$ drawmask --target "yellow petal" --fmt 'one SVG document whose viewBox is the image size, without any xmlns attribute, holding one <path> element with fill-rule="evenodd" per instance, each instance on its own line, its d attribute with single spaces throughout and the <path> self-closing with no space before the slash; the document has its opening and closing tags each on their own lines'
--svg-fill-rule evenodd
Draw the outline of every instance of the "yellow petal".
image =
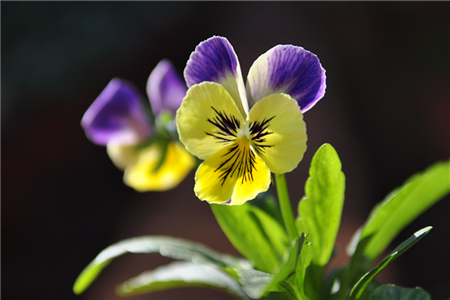
<svg viewBox="0 0 450 300">
<path fill-rule="evenodd" d="M 243 81 L 241 77 L 228 76 L 220 80 L 220 84 L 227 90 L 230 95 L 234 100 L 242 116 L 246 117 L 249 109 L 246 95 L 245 88 Z M 237 70 L 238 74 L 242 74 L 241 73 L 240 67 L 238 63 Z"/>
<path fill-rule="evenodd" d="M 252 146 L 257 154 L 262 158 L 271 172 L 280 174 L 292 171 L 301 161 L 306 150 L 306 140 L 307 142 L 306 127 L 298 103 L 287 94 L 274 94 L 266 97 L 256 103 L 250 111 L 248 119 Z"/>
<path fill-rule="evenodd" d="M 125 171 L 124 180 L 127 185 L 138 191 L 164 191 L 176 187 L 188 174 L 194 166 L 195 162 L 194 158 L 189 154 L 178 141 L 169 143 L 165 159 L 161 166 L 155 171 L 163 153 L 161 147 L 156 143 L 142 150 L 139 154 L 139 158 L 136 164 L 129 166 Z"/>
<path fill-rule="evenodd" d="M 238 128 L 244 124 L 244 120 L 234 101 L 227 91 L 219 84 L 212 82 L 202 82 L 202 83 L 194 85 L 189 89 L 177 113 L 177 128 L 181 142 L 183 143 L 188 151 L 201 159 L 205 160 L 222 148 L 232 144 L 236 138 Z"/>
<path fill-rule="evenodd" d="M 244 136 L 231 145 L 220 150 L 200 165 L 195 176 L 196 181 L 194 190 L 198 198 L 206 201 L 210 203 L 224 203 L 231 199 L 230 205 L 239 205 L 255 198 L 258 194 L 267 190 L 270 185 L 270 172 L 262 160 L 251 151 L 249 140 Z"/>
<path fill-rule="evenodd" d="M 116 167 L 123 170 L 130 165 L 135 164 L 138 159 L 138 150 L 136 145 L 121 145 L 114 143 L 107 143 L 107 151 L 108 155 Z"/>
</svg>

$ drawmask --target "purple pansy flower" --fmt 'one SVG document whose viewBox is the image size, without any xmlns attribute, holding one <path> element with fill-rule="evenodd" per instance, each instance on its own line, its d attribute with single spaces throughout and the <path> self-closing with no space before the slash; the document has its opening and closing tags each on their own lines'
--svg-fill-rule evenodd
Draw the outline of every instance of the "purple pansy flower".
<svg viewBox="0 0 450 300">
<path fill-rule="evenodd" d="M 85 113 L 82 119 L 81 124 L 90 140 L 96 144 L 101 145 L 106 145 L 110 142 L 122 145 L 133 145 L 142 142 L 153 134 L 153 129 L 149 117 L 143 109 L 143 98 L 132 84 L 119 78 L 115 78 L 110 82 Z M 179 77 L 171 63 L 167 60 L 162 60 L 150 74 L 147 84 L 147 91 L 152 109 L 154 114 L 158 114 L 164 110 L 171 112 L 174 115 L 181 103 L 187 89 L 185 85 Z"/>
<path fill-rule="evenodd" d="M 187 175 L 194 165 L 194 159 L 178 141 L 170 140 L 155 142 L 145 146 L 147 141 L 157 133 L 156 126 L 149 114 L 150 110 L 144 108 L 144 98 L 131 83 L 115 77 L 107 86 L 87 110 L 82 119 L 81 124 L 88 138 L 95 144 L 107 146 L 108 154 L 118 168 L 125 170 L 124 179 L 125 183 L 139 191 L 158 190 L 166 190 L 175 186 Z M 162 60 L 155 68 L 150 75 L 147 84 L 147 91 L 153 113 L 157 117 L 164 112 L 168 112 L 173 118 L 186 93 L 187 87 L 176 73 L 175 69 L 168 60 Z M 163 140 L 168 138 L 163 136 Z"/>
</svg>

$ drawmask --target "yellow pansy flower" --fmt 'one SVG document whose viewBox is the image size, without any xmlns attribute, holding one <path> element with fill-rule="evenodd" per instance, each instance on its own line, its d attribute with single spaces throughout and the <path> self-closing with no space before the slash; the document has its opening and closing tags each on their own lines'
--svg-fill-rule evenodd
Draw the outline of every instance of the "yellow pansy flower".
<svg viewBox="0 0 450 300">
<path fill-rule="evenodd" d="M 124 172 L 124 183 L 138 191 L 162 191 L 170 189 L 178 185 L 187 175 L 195 165 L 195 160 L 192 156 L 177 139 L 174 122 L 174 115 L 186 93 L 187 88 L 181 79 L 177 75 L 174 68 L 168 60 L 162 60 L 150 74 L 147 84 L 147 93 L 150 99 L 151 109 L 144 109 L 145 104 L 140 93 L 131 83 L 118 78 L 114 78 L 92 104 L 84 115 L 81 123 L 88 138 L 96 144 L 106 146 L 108 155 L 116 166 Z"/>
<path fill-rule="evenodd" d="M 288 45 L 280 45 L 273 48 L 259 58 L 250 69 L 246 91 L 243 82 L 237 57 L 228 40 L 222 37 L 213 37 L 198 45 L 188 61 L 184 74 L 189 88 L 177 113 L 177 127 L 180 139 L 190 153 L 205 161 L 199 167 L 196 173 L 194 190 L 198 198 L 213 203 L 227 203 L 231 205 L 239 205 L 255 198 L 257 194 L 267 190 L 271 182 L 271 172 L 280 174 L 292 171 L 300 162 L 306 149 L 307 134 L 301 108 L 309 109 L 323 96 L 325 89 L 325 78 L 324 71 L 315 55 L 299 47 Z"/>
</svg>

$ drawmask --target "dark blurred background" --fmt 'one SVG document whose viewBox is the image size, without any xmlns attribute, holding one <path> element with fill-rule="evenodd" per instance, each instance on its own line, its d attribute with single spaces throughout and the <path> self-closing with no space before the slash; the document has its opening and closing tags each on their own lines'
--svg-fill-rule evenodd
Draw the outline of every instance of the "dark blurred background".
<svg viewBox="0 0 450 300">
<path fill-rule="evenodd" d="M 103 248 L 121 239 L 146 234 L 176 236 L 201 242 L 219 251 L 238 255 L 217 225 L 207 204 L 196 199 L 193 192 L 193 173 L 176 189 L 163 193 L 138 193 L 122 184 L 122 173 L 112 165 L 104 148 L 89 143 L 79 124 L 85 110 L 114 76 L 133 81 L 145 94 L 145 83 L 151 71 L 162 58 L 169 58 L 181 73 L 190 54 L 198 43 L 214 35 L 226 36 L 235 48 L 245 79 L 249 68 L 257 57 L 277 44 L 292 44 L 302 46 L 318 55 L 327 73 L 327 92 L 323 100 L 305 115 L 309 134 L 308 151 L 298 169 L 287 176 L 294 206 L 300 198 L 312 155 L 322 143 L 331 143 L 339 153 L 347 179 L 346 200 L 338 244 L 343 250 L 355 230 L 362 225 L 374 205 L 409 176 L 439 160 L 448 159 L 450 151 L 449 115 L 450 111 L 450 2 L 116 2 L 1 2 L 2 99 L 2 299 L 28 300 L 41 299 L 114 299 L 114 285 L 140 273 L 171 261 L 155 255 L 126 255 L 114 261 L 82 296 L 72 295 L 72 284 L 79 273 Z M 409 287 L 422 286 L 437 300 L 450 298 L 449 218 L 450 206 L 448 197 L 430 209 L 404 230 L 394 244 L 398 244 L 417 230 L 429 225 L 435 226 L 430 234 L 379 275 L 381 281 Z M 132 299 L 232 299 L 216 291 L 192 288 L 140 296 Z M 342 250 L 332 265 L 343 265 L 347 259 Z"/>
</svg>

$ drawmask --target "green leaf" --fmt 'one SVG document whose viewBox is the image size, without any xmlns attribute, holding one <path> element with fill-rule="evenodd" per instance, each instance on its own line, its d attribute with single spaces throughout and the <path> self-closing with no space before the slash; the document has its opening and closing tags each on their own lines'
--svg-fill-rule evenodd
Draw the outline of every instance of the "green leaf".
<svg viewBox="0 0 450 300">
<path fill-rule="evenodd" d="M 278 202 L 278 201 L 274 195 L 269 191 L 258 194 L 256 198 L 248 203 L 253 206 L 255 206 L 259 208 L 265 212 L 273 218 L 282 226 L 284 226 L 284 223 Z"/>
<path fill-rule="evenodd" d="M 163 256 L 175 259 L 190 261 L 199 264 L 212 266 L 224 269 L 231 268 L 251 268 L 250 264 L 246 261 L 232 256 L 218 253 L 200 244 L 180 239 L 161 236 L 144 236 L 124 240 L 110 246 L 103 250 L 82 272 L 77 278 L 73 288 L 74 294 L 81 294 L 97 277 L 102 270 L 114 259 L 126 253 L 159 253 Z"/>
<path fill-rule="evenodd" d="M 417 174 L 408 179 L 403 186 L 395 190 L 373 209 L 365 225 L 361 234 L 360 241 L 365 240 L 364 245 L 358 245 L 358 247 L 364 247 L 361 250 L 362 255 L 371 260 L 375 259 L 383 251 L 402 229 L 440 199 L 450 192 L 450 161 L 435 163 L 422 173 Z"/>
<path fill-rule="evenodd" d="M 285 292 L 270 292 L 270 293 L 266 295 L 265 294 L 263 299 L 268 300 L 298 300 L 289 293 Z"/>
<path fill-rule="evenodd" d="M 261 297 L 265 293 L 272 282 L 274 278 L 274 275 L 266 273 L 261 271 L 250 269 L 239 269 L 235 271 L 237 273 L 239 282 L 246 293 L 248 295 L 252 298 L 257 299 Z"/>
<path fill-rule="evenodd" d="M 173 262 L 168 265 L 160 267 L 152 271 L 145 272 L 136 277 L 126 281 L 117 287 L 117 293 L 122 296 L 130 296 L 181 287 L 204 287 L 217 288 L 222 290 L 241 299 L 249 299 L 236 281 L 225 273 L 215 268 L 204 265 L 200 265 L 190 262 Z"/>
<path fill-rule="evenodd" d="M 314 254 L 312 260 L 314 264 L 321 267 L 327 264 L 332 254 L 340 223 L 344 200 L 345 182 L 345 177 L 341 169 L 341 163 L 338 155 L 334 148 L 329 144 L 324 144 L 317 151 L 312 160 L 310 168 L 310 177 L 306 182 L 304 198 L 299 203 L 298 211 L 300 219 L 296 221 L 299 232 L 311 233 L 310 237 L 314 250 Z"/>
<path fill-rule="evenodd" d="M 227 237 L 237 250 L 254 264 L 255 268 L 268 273 L 274 273 L 278 268 L 289 242 L 284 229 L 279 222 L 267 213 L 259 208 L 248 203 L 238 206 L 232 206 L 212 204 L 211 207 L 216 219 Z"/>
<path fill-rule="evenodd" d="M 421 239 L 433 228 L 430 226 L 420 230 L 416 232 L 409 238 L 402 243 L 397 247 L 387 256 L 382 260 L 378 266 L 368 272 L 355 284 L 350 293 L 350 299 L 359 299 L 361 295 L 364 290 L 374 277 L 390 263 L 401 255 Z"/>
<path fill-rule="evenodd" d="M 292 243 L 291 247 L 287 250 L 280 268 L 278 272 L 276 273 L 272 282 L 271 283 L 271 289 L 274 289 L 276 285 L 294 275 L 296 270 L 298 258 L 302 248 L 305 237 L 303 233 L 300 237 L 295 239 Z"/>
<path fill-rule="evenodd" d="M 239 281 L 248 295 L 253 298 L 259 298 L 271 292 L 288 292 L 293 298 L 307 300 L 306 295 L 302 294 L 305 271 L 311 260 L 312 252 L 311 245 L 303 233 L 302 235 L 294 240 L 290 248 L 288 248 L 284 256 L 283 261 L 278 271 L 275 275 L 269 274 L 255 270 L 237 270 Z M 301 290 L 298 289 L 298 283 L 301 286 Z"/>
<path fill-rule="evenodd" d="M 309 242 L 308 236 L 306 236 L 299 254 L 296 267 L 296 285 L 299 292 L 303 300 L 307 300 L 310 299 L 306 296 L 305 287 L 305 280 L 306 270 L 309 266 L 311 262 L 313 255 L 313 248 L 312 243 Z"/>
<path fill-rule="evenodd" d="M 378 287 L 370 297 L 369 300 L 431 300 L 430 296 L 427 292 L 422 289 L 417 287 L 415 288 L 405 288 L 399 287 L 392 285 L 384 285 L 379 287 Z"/>
</svg>

